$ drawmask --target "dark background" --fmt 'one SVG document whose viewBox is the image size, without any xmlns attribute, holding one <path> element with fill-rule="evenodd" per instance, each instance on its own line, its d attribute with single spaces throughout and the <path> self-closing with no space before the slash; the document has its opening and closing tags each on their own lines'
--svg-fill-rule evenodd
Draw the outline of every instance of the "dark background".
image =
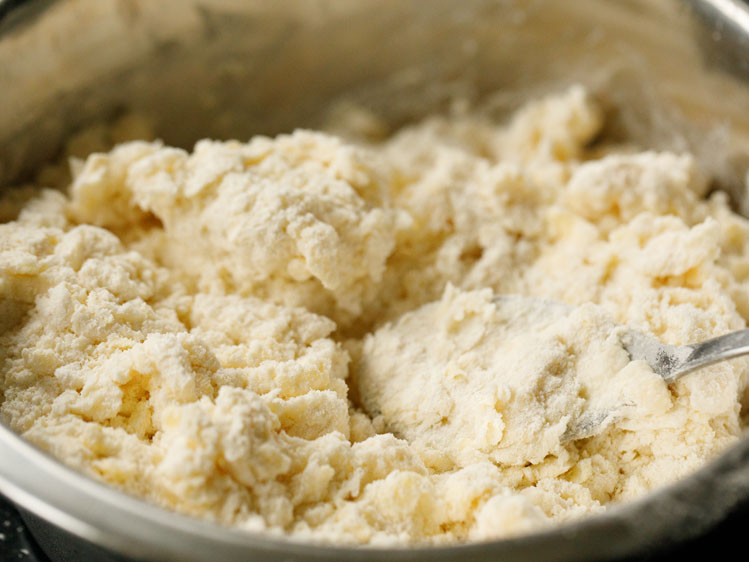
<svg viewBox="0 0 749 562">
<path fill-rule="evenodd" d="M 748 558 L 746 554 L 741 554 L 745 548 L 747 535 L 749 535 L 749 503 L 741 506 L 711 532 L 704 536 L 664 551 L 647 553 L 635 558 L 629 558 L 627 562 L 656 562 L 679 559 L 683 557 L 688 561 L 692 557 L 711 559 L 717 555 L 728 560 Z M 0 496 L 0 562 L 54 562 L 54 553 L 50 553 L 50 558 L 44 553 L 31 536 L 15 510 L 7 500 Z M 732 556 L 730 552 L 737 553 Z"/>
</svg>

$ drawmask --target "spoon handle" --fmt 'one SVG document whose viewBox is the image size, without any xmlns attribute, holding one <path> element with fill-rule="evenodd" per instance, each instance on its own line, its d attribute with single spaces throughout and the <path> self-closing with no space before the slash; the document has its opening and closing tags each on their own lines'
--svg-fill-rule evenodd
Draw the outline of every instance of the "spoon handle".
<svg viewBox="0 0 749 562">
<path fill-rule="evenodd" d="M 690 348 L 691 352 L 682 363 L 675 366 L 669 375 L 669 380 L 674 380 L 696 369 L 727 359 L 749 354 L 749 328 L 733 332 L 702 342 L 684 347 Z"/>
</svg>

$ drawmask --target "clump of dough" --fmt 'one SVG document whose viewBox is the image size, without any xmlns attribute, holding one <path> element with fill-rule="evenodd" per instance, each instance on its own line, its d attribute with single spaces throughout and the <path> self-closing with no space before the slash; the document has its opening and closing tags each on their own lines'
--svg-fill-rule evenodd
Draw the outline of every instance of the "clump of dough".
<svg viewBox="0 0 749 562">
<path fill-rule="evenodd" d="M 361 313 L 362 305 L 372 298 L 373 286 L 382 278 L 386 260 L 394 249 L 396 233 L 410 222 L 407 215 L 392 208 L 389 202 L 389 165 L 370 151 L 343 144 L 339 139 L 320 133 L 300 131 L 273 139 L 258 136 L 249 143 L 200 141 L 192 154 L 155 143 L 136 142 L 120 146 L 111 153 L 92 156 L 83 166 L 71 187 L 71 212 L 77 220 L 117 229 L 153 216 L 159 220 L 164 231 L 141 245 L 163 264 L 192 278 L 199 291 L 253 294 L 291 304 L 302 304 L 313 310 L 335 315 L 335 305 L 347 314 Z"/>
</svg>

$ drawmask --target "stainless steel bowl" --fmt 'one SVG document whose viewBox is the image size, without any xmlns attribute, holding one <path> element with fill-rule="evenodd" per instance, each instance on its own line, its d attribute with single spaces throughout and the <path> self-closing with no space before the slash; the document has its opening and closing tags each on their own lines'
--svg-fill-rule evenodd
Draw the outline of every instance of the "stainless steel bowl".
<svg viewBox="0 0 749 562">
<path fill-rule="evenodd" d="M 749 210 L 744 181 L 749 167 L 749 11 L 742 0 L 525 0 L 291 0 L 268 2 L 261 0 L 92 0 L 0 2 L 0 185 L 13 186 L 58 152 L 65 137 L 78 128 L 129 110 L 150 117 L 164 141 L 185 147 L 204 137 L 248 139 L 253 133 L 275 133 L 299 126 L 316 126 L 342 103 L 357 103 L 372 110 L 394 128 L 428 113 L 445 110 L 457 99 L 465 100 L 499 119 L 526 99 L 577 81 L 589 86 L 608 113 L 607 138 L 628 138 L 648 148 L 691 150 L 720 187 L 730 192 L 741 211 Z M 611 508 L 604 514 L 546 532 L 503 541 L 438 548 L 384 549 L 320 546 L 223 528 L 156 508 L 71 471 L 0 424 L 0 490 L 22 508 L 31 529 L 63 560 L 122 560 L 127 557 L 151 560 L 319 560 L 337 558 L 356 560 L 569 560 L 612 559 L 695 536 L 721 520 L 734 506 L 749 501 L 749 439 L 745 439 L 696 474 L 635 502 Z"/>
</svg>

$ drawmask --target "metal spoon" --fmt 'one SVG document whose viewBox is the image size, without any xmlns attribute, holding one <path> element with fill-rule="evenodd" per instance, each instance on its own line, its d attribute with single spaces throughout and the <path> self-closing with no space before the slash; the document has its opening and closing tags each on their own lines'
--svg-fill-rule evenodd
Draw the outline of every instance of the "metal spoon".
<svg viewBox="0 0 749 562">
<path fill-rule="evenodd" d="M 673 382 L 684 375 L 702 367 L 721 361 L 749 354 L 749 329 L 743 329 L 701 342 L 683 346 L 665 345 L 648 336 L 633 330 L 628 330 L 621 338 L 622 344 L 629 354 L 632 360 L 645 360 L 656 374 L 660 375 L 667 383 Z"/>
<path fill-rule="evenodd" d="M 742 329 L 702 342 L 681 346 L 663 344 L 651 337 L 634 330 L 626 330 L 620 338 L 623 347 L 629 353 L 631 360 L 644 360 L 656 374 L 660 376 L 669 384 L 687 374 L 710 364 L 744 355 L 749 354 L 749 329 Z M 571 441 L 589 437 L 598 433 L 604 428 L 620 418 L 619 412 L 614 411 L 595 411 L 584 414 L 563 434 L 562 441 Z"/>
</svg>

